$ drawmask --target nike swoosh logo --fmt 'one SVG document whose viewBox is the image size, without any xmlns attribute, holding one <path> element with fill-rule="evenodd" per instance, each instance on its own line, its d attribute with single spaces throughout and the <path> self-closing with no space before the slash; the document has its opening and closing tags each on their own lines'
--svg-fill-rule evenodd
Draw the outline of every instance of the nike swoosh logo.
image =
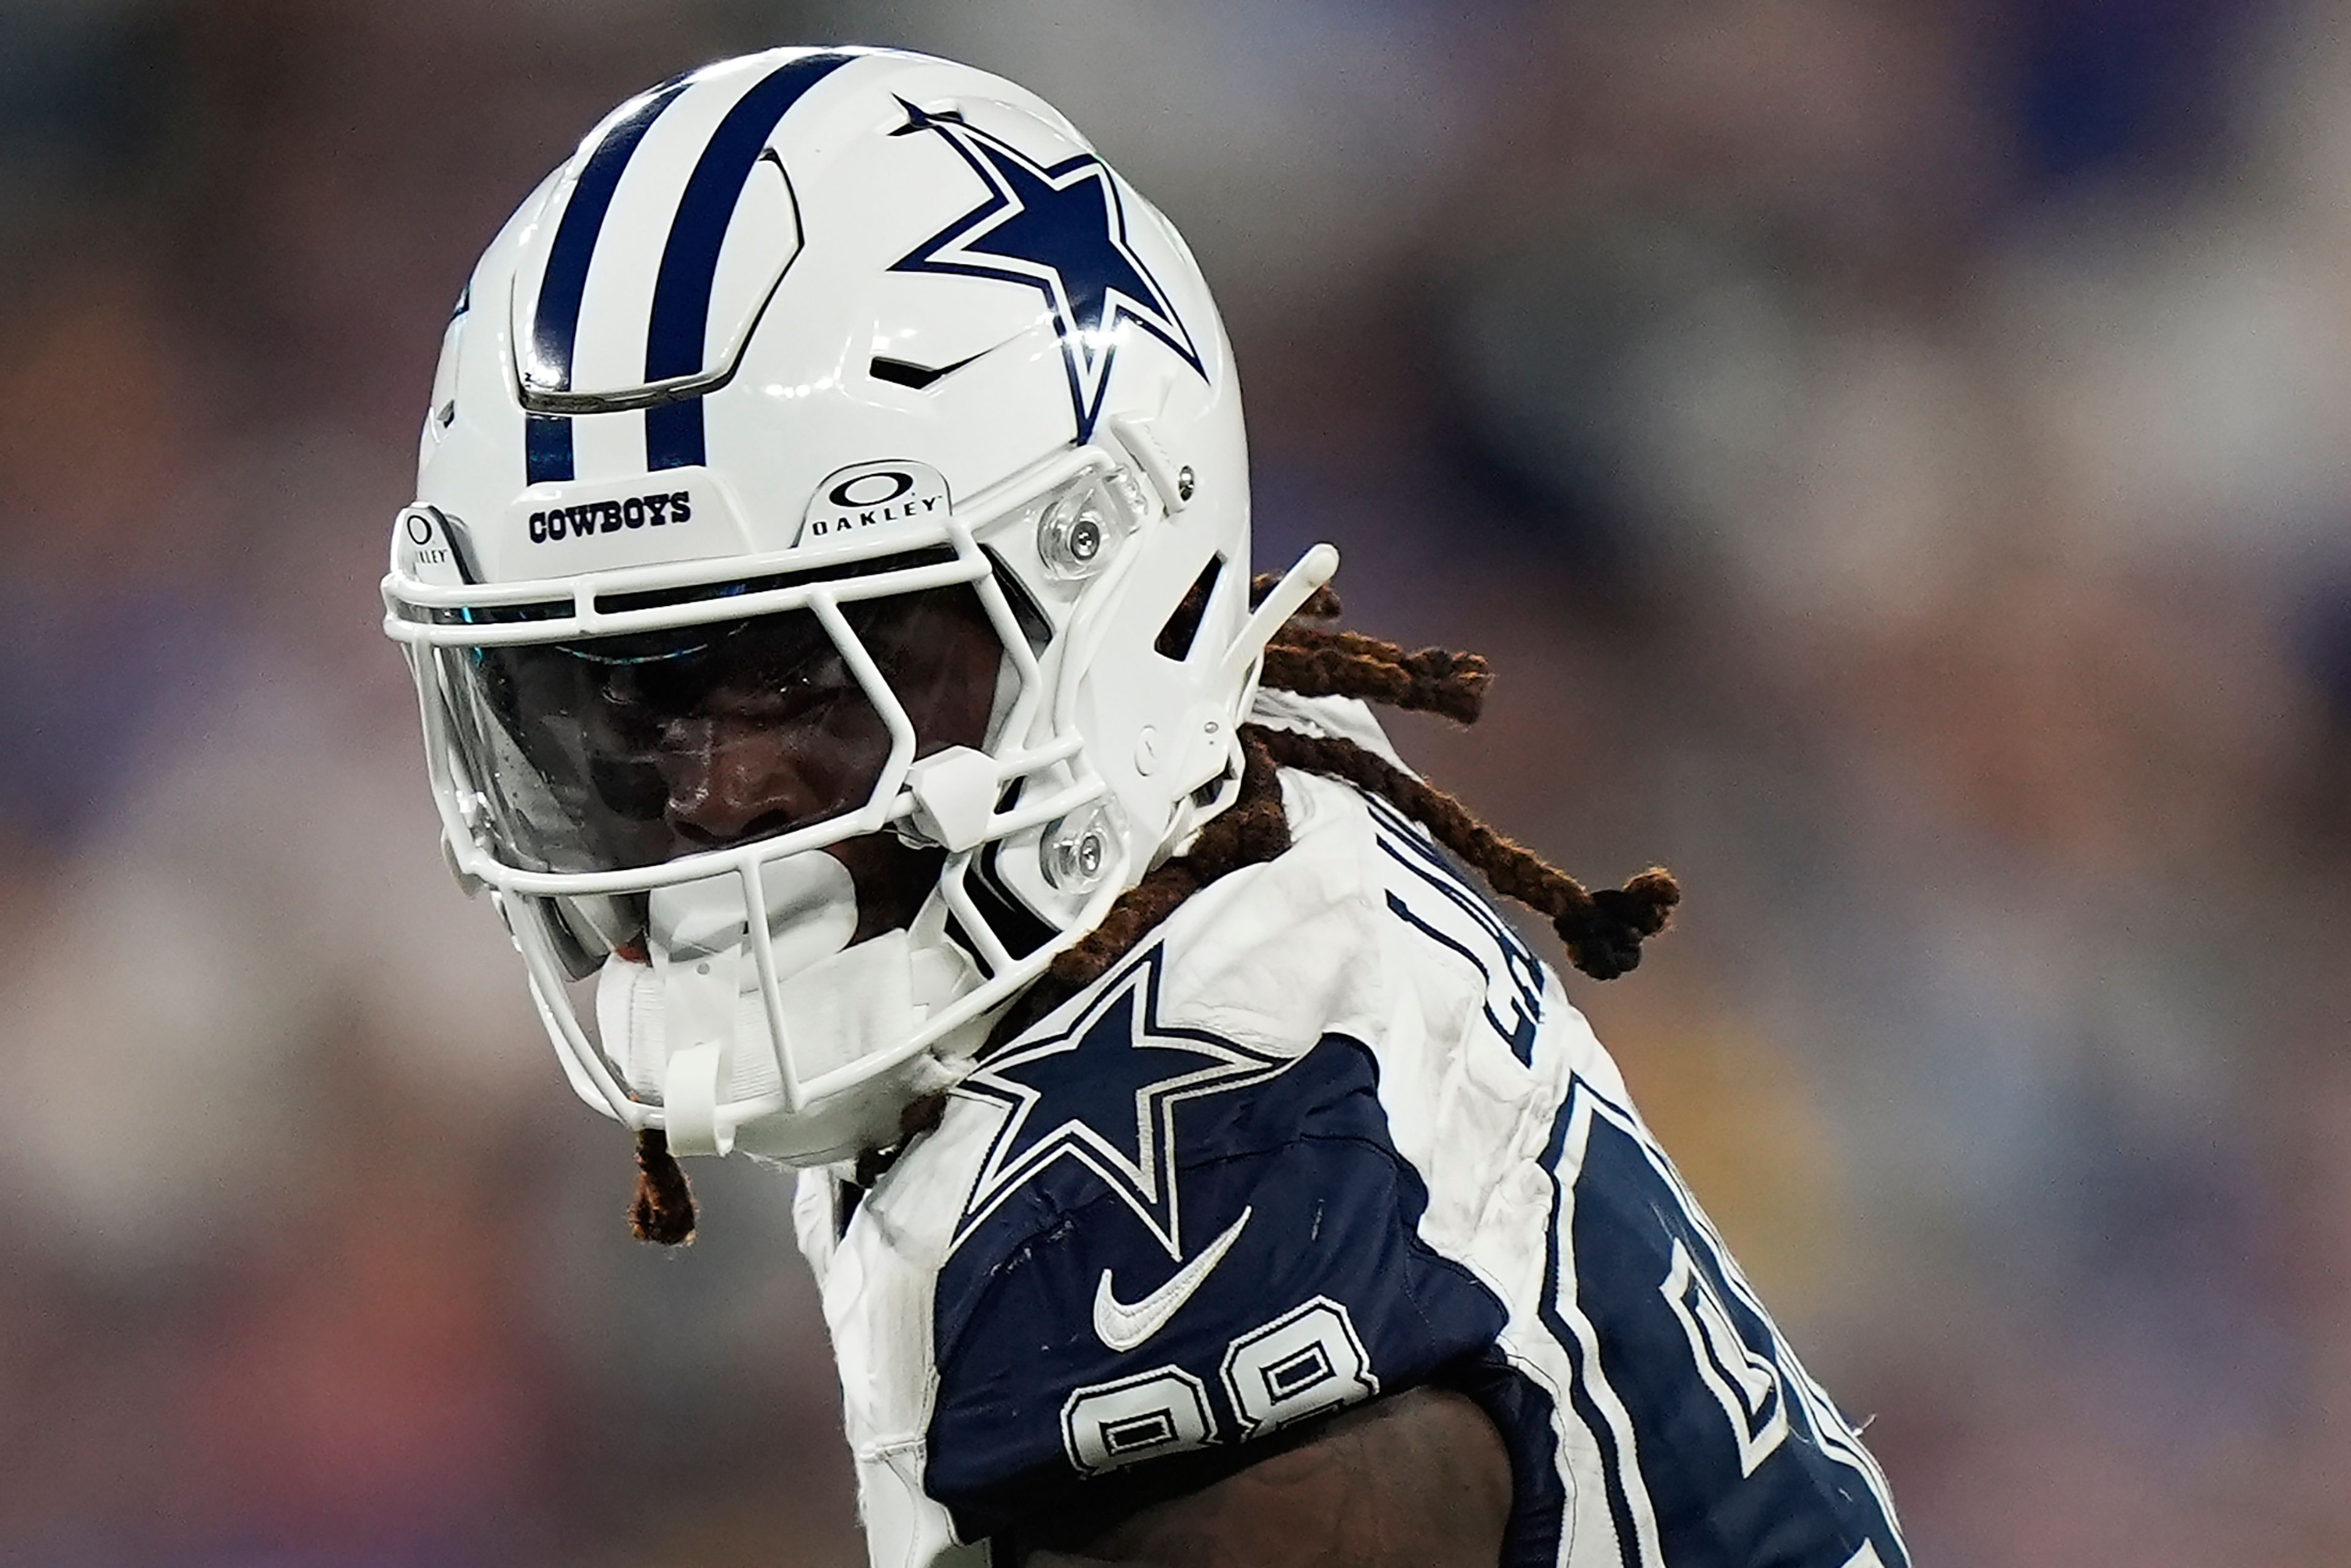
<svg viewBox="0 0 2351 1568">
<path fill-rule="evenodd" d="M 1240 1235 L 1254 1211 L 1246 1207 L 1235 1223 L 1155 1291 L 1132 1304 L 1121 1303 L 1114 1295 L 1112 1271 L 1105 1269 L 1101 1277 L 1093 1301 L 1092 1326 L 1101 1343 L 1115 1353 L 1130 1352 L 1152 1337 L 1199 1288 Z"/>
</svg>

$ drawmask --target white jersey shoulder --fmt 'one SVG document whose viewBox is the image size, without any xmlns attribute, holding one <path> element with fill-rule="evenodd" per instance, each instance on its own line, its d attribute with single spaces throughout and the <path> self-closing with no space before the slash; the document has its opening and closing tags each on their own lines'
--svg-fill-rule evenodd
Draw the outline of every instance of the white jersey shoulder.
<svg viewBox="0 0 2351 1568">
<path fill-rule="evenodd" d="M 1478 1398 L 1504 1435 L 1515 1473 L 1510 1561 L 1659 1565 L 1697 1541 L 1812 1542 L 1792 1563 L 1899 1564 L 1902 1548 L 1874 1465 L 1786 1347 L 1636 1115 L 1614 1068 L 1535 950 L 1412 821 L 1330 779 L 1284 773 L 1292 848 L 1201 890 L 1110 973 L 995 1051 L 951 1094 L 942 1117 L 853 1207 L 826 1175 L 802 1177 L 799 1234 L 821 1282 L 876 1568 L 977 1563 L 1097 1476 L 1188 1450 L 1249 1442 L 1347 1405 L 1436 1381 Z M 1265 701 L 1259 720 L 1311 727 L 1387 749 L 1359 704 Z M 1672 1467 L 1655 1462 L 1667 1430 L 1680 1449 Z"/>
</svg>

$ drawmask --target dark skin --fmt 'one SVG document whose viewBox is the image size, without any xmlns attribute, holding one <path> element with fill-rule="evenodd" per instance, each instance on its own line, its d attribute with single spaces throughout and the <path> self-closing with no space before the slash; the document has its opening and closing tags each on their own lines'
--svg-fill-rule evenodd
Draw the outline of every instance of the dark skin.
<svg viewBox="0 0 2351 1568">
<path fill-rule="evenodd" d="M 516 708 L 546 716 L 522 731 L 554 776 L 571 780 L 587 831 L 610 863 L 653 863 L 773 836 L 864 803 L 892 747 L 886 726 L 811 614 L 795 612 L 705 632 L 693 627 L 657 637 L 581 644 L 582 656 L 506 655 Z M 918 756 L 985 741 L 1003 647 L 975 595 L 960 588 L 848 606 L 845 612 L 915 727 Z M 937 879 L 943 852 L 912 847 L 885 831 L 825 847 L 850 870 L 860 906 L 854 942 L 907 925 Z"/>
<path fill-rule="evenodd" d="M 1476 1404 L 1456 1392 L 1420 1387 L 1345 1412 L 1287 1438 L 1253 1446 L 1250 1463 L 1234 1469 L 1232 1449 L 1167 1460 L 1083 1486 L 1071 1511 L 1021 1530 L 1015 1560 L 1032 1568 L 1119 1564 L 1160 1568 L 1489 1568 L 1499 1561 L 1512 1494 L 1509 1463 L 1497 1430 Z M 785 694 L 749 683 L 719 684 L 663 714 L 646 748 L 664 787 L 661 821 L 681 852 L 741 842 L 823 813 L 851 780 L 877 774 L 889 740 L 837 660 L 818 659 L 800 668 Z M 1002 646 L 975 601 L 943 596 L 863 633 L 928 748 L 983 743 Z M 857 940 L 906 924 L 936 879 L 941 852 L 912 849 L 886 831 L 830 846 L 851 872 L 860 902 Z"/>
<path fill-rule="evenodd" d="M 864 799 L 891 749 L 886 727 L 837 651 L 822 640 L 803 644 L 783 633 L 768 638 L 695 672 L 716 677 L 685 693 L 649 688 L 642 737 L 665 791 L 661 818 L 680 853 L 738 843 L 811 821 Z M 984 744 L 1003 645 L 968 590 L 946 590 L 852 608 L 852 622 L 914 726 L 920 756 L 951 747 Z"/>
<path fill-rule="evenodd" d="M 1087 1568 L 1099 1563 L 1144 1568 L 1492 1568 L 1499 1560 L 1512 1492 L 1508 1459 L 1497 1430 L 1478 1405 L 1456 1392 L 1422 1387 L 1379 1400 L 1333 1417 L 1294 1444 L 1268 1443 L 1269 1456 L 1217 1479 L 1101 1517 L 1092 1508 L 1070 1520 L 1028 1530 L 1016 1561 L 1029 1568 Z"/>
</svg>

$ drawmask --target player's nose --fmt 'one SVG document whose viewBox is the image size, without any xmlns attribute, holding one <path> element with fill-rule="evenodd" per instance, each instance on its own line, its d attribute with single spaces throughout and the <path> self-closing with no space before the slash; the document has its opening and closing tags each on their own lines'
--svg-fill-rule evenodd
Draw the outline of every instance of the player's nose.
<svg viewBox="0 0 2351 1568">
<path fill-rule="evenodd" d="M 789 732 L 768 727 L 700 716 L 673 720 L 664 737 L 659 767 L 668 789 L 664 817 L 681 836 L 705 848 L 727 845 L 803 823 L 824 813 L 828 803 L 811 779 Z"/>
</svg>

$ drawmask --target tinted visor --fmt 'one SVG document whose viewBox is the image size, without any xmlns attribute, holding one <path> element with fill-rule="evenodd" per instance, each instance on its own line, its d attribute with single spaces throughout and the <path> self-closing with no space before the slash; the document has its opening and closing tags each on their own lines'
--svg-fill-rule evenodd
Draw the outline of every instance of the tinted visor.
<svg viewBox="0 0 2351 1568">
<path fill-rule="evenodd" d="M 857 810 L 872 799 L 892 749 L 888 724 L 814 612 L 799 610 L 643 633 L 548 644 L 441 647 L 434 653 L 463 768 L 485 802 L 487 840 L 501 862 L 527 871 L 572 873 L 639 869 L 709 850 L 775 836 Z M 972 588 L 961 585 L 841 604 L 841 614 L 914 726 L 917 754 L 984 743 L 1004 650 Z"/>
</svg>

